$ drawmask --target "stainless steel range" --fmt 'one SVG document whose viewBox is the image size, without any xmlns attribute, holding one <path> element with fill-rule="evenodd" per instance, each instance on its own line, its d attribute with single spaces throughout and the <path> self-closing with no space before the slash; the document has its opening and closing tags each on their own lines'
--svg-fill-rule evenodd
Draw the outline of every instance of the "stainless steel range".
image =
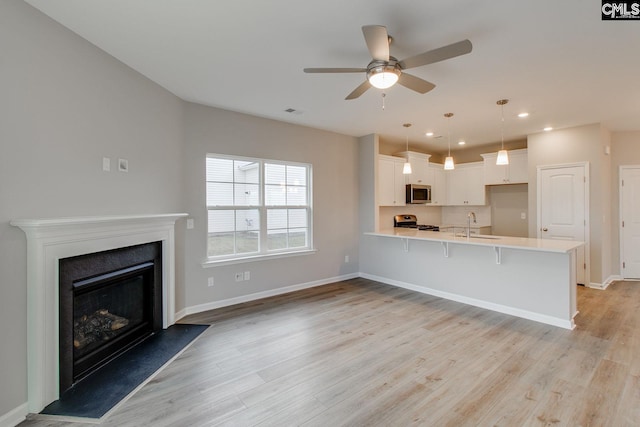
<svg viewBox="0 0 640 427">
<path fill-rule="evenodd" d="M 403 214 L 399 215 L 394 215 L 394 227 L 405 228 L 414 228 L 419 230 L 440 231 L 439 226 L 433 225 L 429 225 L 417 224 L 417 216 L 410 214 Z"/>
</svg>

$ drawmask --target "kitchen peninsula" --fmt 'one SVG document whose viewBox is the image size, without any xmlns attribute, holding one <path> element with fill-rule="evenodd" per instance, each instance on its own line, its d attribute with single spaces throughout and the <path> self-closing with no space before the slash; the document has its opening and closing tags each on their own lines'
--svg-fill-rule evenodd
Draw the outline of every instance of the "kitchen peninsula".
<svg viewBox="0 0 640 427">
<path fill-rule="evenodd" d="M 365 233 L 361 248 L 364 277 L 416 291 L 560 327 L 570 329 L 576 327 L 573 318 L 577 314 L 576 299 L 576 251 L 584 242 L 496 236 L 477 236 L 467 237 L 460 234 L 395 228 Z"/>
</svg>

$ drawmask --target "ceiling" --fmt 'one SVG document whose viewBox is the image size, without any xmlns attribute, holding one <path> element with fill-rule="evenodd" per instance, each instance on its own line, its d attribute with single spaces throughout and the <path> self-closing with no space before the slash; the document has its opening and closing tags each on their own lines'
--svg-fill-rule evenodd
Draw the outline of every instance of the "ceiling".
<svg viewBox="0 0 640 427">
<path fill-rule="evenodd" d="M 640 38 L 640 22 L 601 21 L 601 1 L 587 0 L 481 1 L 473 0 L 326 0 L 313 2 L 300 0 L 27 0 L 25 1 L 184 100 L 206 105 L 355 136 L 377 133 L 387 141 L 402 144 L 409 135 L 412 150 L 435 152 L 446 150 L 447 134 L 451 135 L 452 150 L 463 149 L 455 143 L 464 138 L 467 148 L 501 141 L 501 112 L 495 101 L 507 97 L 510 101 L 504 108 L 504 140 L 517 140 L 551 125 L 555 129 L 599 122 L 612 131 L 639 130 L 640 109 L 640 57 L 637 53 L 637 42 Z M 410 70 L 410 73 L 436 84 L 436 89 L 422 95 L 398 85 L 386 90 L 383 111 L 381 91 L 373 88 L 356 100 L 343 100 L 364 78 L 364 74 L 304 74 L 304 67 L 366 67 L 370 58 L 360 27 L 371 24 L 385 25 L 393 39 L 391 54 L 400 59 L 465 39 L 474 43 L 470 54 Z M 448 128 L 443 114 L 454 112 Z M 527 119 L 516 118 L 522 110 L 531 113 Z M 426 131 L 432 131 L 441 138 L 426 138 Z M 402 123 L 413 123 L 408 131 Z"/>
</svg>

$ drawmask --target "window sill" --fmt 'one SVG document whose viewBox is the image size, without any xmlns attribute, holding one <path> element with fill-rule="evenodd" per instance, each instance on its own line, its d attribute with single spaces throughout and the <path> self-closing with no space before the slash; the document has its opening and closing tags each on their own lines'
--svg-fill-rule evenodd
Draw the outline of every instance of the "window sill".
<svg viewBox="0 0 640 427">
<path fill-rule="evenodd" d="M 234 258 L 215 260 L 209 259 L 201 263 L 203 268 L 207 268 L 251 262 L 256 261 L 261 261 L 280 258 L 285 258 L 315 254 L 318 249 L 309 249 L 307 250 L 275 253 L 271 254 L 262 254 L 238 258 Z"/>
</svg>

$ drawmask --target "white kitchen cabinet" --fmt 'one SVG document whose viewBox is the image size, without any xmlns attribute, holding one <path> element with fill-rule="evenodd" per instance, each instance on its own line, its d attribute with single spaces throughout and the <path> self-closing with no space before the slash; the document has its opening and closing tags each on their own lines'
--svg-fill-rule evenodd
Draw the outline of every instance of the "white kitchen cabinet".
<svg viewBox="0 0 640 427">
<path fill-rule="evenodd" d="M 428 182 L 431 186 L 432 192 L 432 200 L 431 205 L 438 206 L 447 205 L 447 192 L 445 172 L 443 169 L 443 165 L 437 164 L 429 164 L 429 177 Z"/>
<path fill-rule="evenodd" d="M 431 185 L 430 178 L 431 178 L 429 168 L 429 159 L 432 155 L 416 152 L 403 152 L 395 153 L 394 156 L 400 157 L 405 159 L 408 158 L 412 168 L 412 173 L 405 176 L 405 183 L 408 184 Z"/>
<path fill-rule="evenodd" d="M 454 170 L 446 171 L 447 205 L 451 206 L 466 205 L 486 205 L 486 192 L 484 184 L 484 166 L 482 162 L 475 162 L 456 165 Z"/>
<path fill-rule="evenodd" d="M 517 150 L 509 150 L 508 154 L 509 158 L 509 165 L 496 165 L 497 153 L 490 153 L 482 154 L 484 161 L 484 185 L 518 184 L 528 182 L 528 172 L 527 149 L 521 149 Z"/>
<path fill-rule="evenodd" d="M 379 155 L 378 162 L 378 172 L 377 193 L 379 206 L 405 206 L 405 176 L 402 171 L 405 159 L 392 156 Z"/>
</svg>

